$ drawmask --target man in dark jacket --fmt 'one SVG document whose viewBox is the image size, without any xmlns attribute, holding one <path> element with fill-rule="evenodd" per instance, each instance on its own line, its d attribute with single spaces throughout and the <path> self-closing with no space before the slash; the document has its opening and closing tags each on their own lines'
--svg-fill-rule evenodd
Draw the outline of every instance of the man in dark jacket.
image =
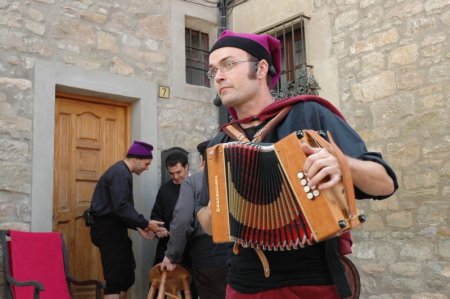
<svg viewBox="0 0 450 299">
<path fill-rule="evenodd" d="M 133 196 L 133 182 L 132 173 L 139 175 L 148 169 L 151 163 L 153 146 L 143 142 L 135 141 L 128 150 L 126 158 L 112 165 L 100 178 L 97 184 L 92 198 L 90 212 L 94 218 L 94 223 L 91 227 L 90 233 L 93 244 L 99 247 L 104 276 L 106 281 L 105 299 L 121 299 L 126 297 L 127 290 L 133 285 L 135 278 L 134 272 L 135 262 L 132 250 L 132 242 L 128 235 L 128 229 L 136 229 L 145 239 L 151 239 L 156 232 L 165 230 L 162 222 L 147 220 L 135 210 Z"/>
<path fill-rule="evenodd" d="M 228 244 L 214 244 L 210 235 L 206 234 L 199 224 L 194 212 L 195 202 L 198 198 L 202 188 L 203 172 L 203 168 L 206 162 L 205 156 L 208 140 L 197 145 L 197 149 L 200 155 L 200 171 L 195 174 L 190 176 L 182 183 L 178 200 L 175 207 L 173 219 L 170 226 L 170 232 L 171 236 L 167 246 L 164 259 L 161 265 L 162 271 L 165 267 L 170 271 L 176 268 L 177 264 L 182 264 L 184 253 L 186 246 L 190 246 L 191 267 L 196 288 L 200 299 L 216 299 L 225 298 L 226 278 L 228 271 L 226 261 Z"/>
</svg>

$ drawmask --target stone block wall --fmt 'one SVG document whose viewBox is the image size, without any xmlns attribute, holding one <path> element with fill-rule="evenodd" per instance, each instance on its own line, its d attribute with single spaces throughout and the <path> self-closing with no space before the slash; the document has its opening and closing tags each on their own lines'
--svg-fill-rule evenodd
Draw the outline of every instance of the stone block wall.
<svg viewBox="0 0 450 299">
<path fill-rule="evenodd" d="M 395 0 L 348 0 L 326 1 L 314 0 L 315 10 L 328 12 L 331 23 L 333 54 L 336 58 L 339 77 L 340 108 L 348 120 L 367 142 L 369 149 L 381 152 L 397 172 L 400 187 L 396 195 L 385 201 L 370 201 L 359 202 L 359 206 L 369 217 L 369 221 L 353 233 L 355 245 L 352 259 L 356 262 L 361 273 L 363 298 L 450 298 L 450 132 L 450 0 L 411 1 Z"/>
<path fill-rule="evenodd" d="M 11 227 L 25 229 L 30 229 L 31 156 L 32 140 L 34 61 L 38 59 L 64 63 L 71 67 L 108 72 L 133 78 L 138 78 L 154 82 L 161 85 L 170 86 L 171 70 L 171 61 L 170 14 L 172 1 L 160 0 L 129 0 L 115 1 L 71 0 L 58 1 L 54 0 L 34 0 L 24 1 L 0 0 L 0 178 L 0 222 L 3 228 Z M 211 99 L 187 98 L 179 97 L 175 99 L 158 99 L 158 106 L 158 149 L 162 150 L 173 146 L 180 146 L 194 152 L 197 143 L 212 136 L 217 128 L 217 108 L 209 104 Z"/>
</svg>

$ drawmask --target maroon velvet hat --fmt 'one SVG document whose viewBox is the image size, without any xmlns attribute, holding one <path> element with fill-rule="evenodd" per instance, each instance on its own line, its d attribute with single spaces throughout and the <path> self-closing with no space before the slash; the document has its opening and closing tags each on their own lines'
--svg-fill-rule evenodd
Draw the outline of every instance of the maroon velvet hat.
<svg viewBox="0 0 450 299">
<path fill-rule="evenodd" d="M 153 150 L 153 146 L 144 142 L 140 141 L 134 141 L 133 143 L 128 150 L 127 155 L 127 157 L 130 157 L 144 159 L 153 159 L 152 150 Z"/>
<path fill-rule="evenodd" d="M 236 33 L 229 30 L 224 30 L 221 34 L 213 46 L 210 52 L 223 47 L 233 47 L 241 49 L 247 52 L 259 60 L 265 59 L 269 65 L 269 73 L 272 77 L 271 84 L 272 89 L 278 82 L 281 72 L 281 48 L 279 40 L 269 35 L 265 34 Z"/>
</svg>

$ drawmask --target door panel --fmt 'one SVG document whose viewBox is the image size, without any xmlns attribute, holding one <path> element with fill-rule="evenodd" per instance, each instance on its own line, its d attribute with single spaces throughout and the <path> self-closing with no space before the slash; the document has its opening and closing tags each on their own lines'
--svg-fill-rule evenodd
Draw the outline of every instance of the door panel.
<svg viewBox="0 0 450 299">
<path fill-rule="evenodd" d="M 55 125 L 55 158 L 54 181 L 53 214 L 53 230 L 62 232 L 69 252 L 71 274 L 80 279 L 103 279 L 99 251 L 91 242 L 88 228 L 84 226 L 83 211 L 89 207 L 97 181 L 104 171 L 117 161 L 124 158 L 129 134 L 128 124 L 129 120 L 129 106 L 125 104 L 108 103 L 104 101 L 96 102 L 91 99 L 72 98 L 66 95 L 58 95 L 56 100 Z M 73 289 L 75 298 L 86 299 L 95 298 L 95 290 L 91 287 L 78 287 Z"/>
</svg>

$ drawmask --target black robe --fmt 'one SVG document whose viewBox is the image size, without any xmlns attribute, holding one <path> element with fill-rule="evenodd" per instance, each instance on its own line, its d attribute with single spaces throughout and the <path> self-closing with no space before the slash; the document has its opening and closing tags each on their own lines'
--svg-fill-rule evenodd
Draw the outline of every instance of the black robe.
<svg viewBox="0 0 450 299">
<path fill-rule="evenodd" d="M 178 199 L 180 191 L 180 185 L 175 184 L 171 179 L 160 186 L 151 214 L 150 219 L 153 220 L 164 221 L 164 227 L 168 230 L 170 230 L 170 225 L 172 221 L 174 209 Z M 160 262 L 164 259 L 165 253 L 169 239 L 169 236 L 164 238 L 160 238 L 158 242 L 154 262 L 155 265 Z"/>
<path fill-rule="evenodd" d="M 124 161 L 119 161 L 113 165 L 102 175 L 97 183 L 91 202 L 91 212 L 95 217 L 99 217 L 111 214 L 121 221 L 125 227 L 133 229 L 139 227 L 143 229 L 147 228 L 148 222 L 143 215 L 138 213 L 134 207 L 133 190 L 133 181 L 132 174 Z"/>
</svg>

